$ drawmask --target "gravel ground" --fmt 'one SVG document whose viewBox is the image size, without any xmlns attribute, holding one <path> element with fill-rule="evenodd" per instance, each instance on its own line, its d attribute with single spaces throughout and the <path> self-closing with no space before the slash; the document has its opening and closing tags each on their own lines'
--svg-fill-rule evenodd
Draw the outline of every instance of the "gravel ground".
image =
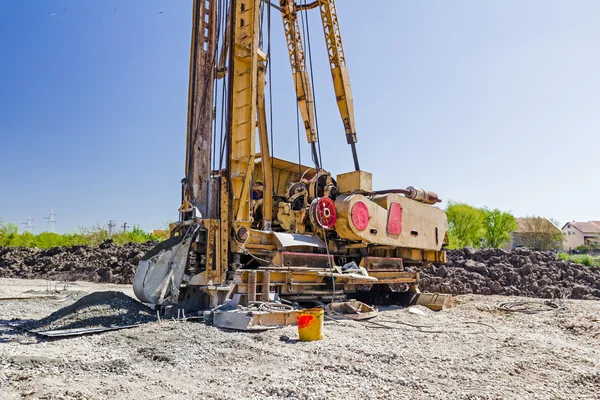
<svg viewBox="0 0 600 400">
<path fill-rule="evenodd" d="M 196 398 L 217 399 L 372 399 L 600 399 L 600 305 L 599 301 L 567 300 L 567 310 L 528 315 L 504 313 L 493 308 L 500 302 L 520 299 L 516 297 L 466 295 L 457 297 L 457 308 L 441 312 L 424 311 L 424 315 L 413 314 L 404 309 L 385 309 L 374 321 L 393 329 L 379 328 L 373 324 L 351 321 L 325 322 L 325 340 L 308 343 L 297 342 L 297 328 L 291 327 L 254 334 L 225 331 L 198 323 L 169 321 L 153 322 L 133 329 L 59 340 L 43 340 L 1 324 L 0 332 L 0 399 L 182 399 Z M 0 301 L 0 319 L 40 319 L 74 302 L 85 293 L 112 290 L 133 294 L 129 286 L 75 282 L 67 289 L 74 295 L 65 299 L 63 290 L 58 299 Z M 41 280 L 0 279 L 0 297 L 46 294 L 46 282 Z M 286 342 L 279 339 L 283 334 L 293 339 Z M 418 329 L 405 324 L 427 326 Z"/>
<path fill-rule="evenodd" d="M 31 331 L 40 332 L 52 330 L 63 330 L 70 329 L 127 326 L 154 321 L 157 318 L 152 310 L 136 300 L 119 291 L 97 291 L 82 297 L 74 303 L 58 310 L 44 318 L 27 322 L 21 326 Z"/>
</svg>

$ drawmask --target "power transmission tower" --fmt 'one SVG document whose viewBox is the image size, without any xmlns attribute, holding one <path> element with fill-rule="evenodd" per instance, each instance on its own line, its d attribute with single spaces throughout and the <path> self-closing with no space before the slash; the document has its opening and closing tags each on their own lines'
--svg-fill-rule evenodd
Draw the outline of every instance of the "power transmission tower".
<svg viewBox="0 0 600 400">
<path fill-rule="evenodd" d="M 26 231 L 29 231 L 27 232 L 32 233 L 33 228 L 34 228 L 33 224 L 33 220 L 30 215 L 29 215 L 26 223 L 21 223 L 26 226 Z"/>
<path fill-rule="evenodd" d="M 116 224 L 114 220 L 109 220 L 108 227 L 109 235 L 112 235 L 113 233 L 113 231 L 116 226 Z"/>
<path fill-rule="evenodd" d="M 57 222 L 55 218 L 56 216 L 56 214 L 52 208 L 49 215 L 49 216 L 43 218 L 48 220 L 48 232 L 54 233 L 55 231 L 55 225 Z"/>
<path fill-rule="evenodd" d="M 125 222 L 124 221 L 123 228 L 124 233 L 127 229 L 128 225 L 126 222 Z"/>
</svg>

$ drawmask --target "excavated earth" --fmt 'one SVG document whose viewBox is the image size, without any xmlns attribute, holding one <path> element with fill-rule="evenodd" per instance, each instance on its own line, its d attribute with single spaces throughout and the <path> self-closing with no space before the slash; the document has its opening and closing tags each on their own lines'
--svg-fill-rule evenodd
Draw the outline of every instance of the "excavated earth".
<svg viewBox="0 0 600 400">
<path fill-rule="evenodd" d="M 594 268 L 567 261 L 558 260 L 553 252 L 541 252 L 518 249 L 509 252 L 499 249 L 474 250 L 466 248 L 447 252 L 447 264 L 420 269 L 421 275 L 420 287 L 423 291 L 459 294 L 493 294 L 549 298 L 600 299 L 600 268 Z"/>
<path fill-rule="evenodd" d="M 129 243 L 123 246 L 117 246 L 109 239 L 98 246 L 85 246 L 57 247 L 45 249 L 18 247 L 0 247 L 0 277 L 33 279 L 38 278 L 61 281 L 81 281 L 115 283 L 131 283 L 138 263 L 142 256 L 156 244 L 155 242 L 139 243 Z"/>
<path fill-rule="evenodd" d="M 567 261 L 558 260 L 555 254 L 548 252 L 535 252 L 519 249 L 508 252 L 497 249 L 480 250 L 462 249 L 448 252 L 447 264 L 415 269 L 421 273 L 421 287 L 423 291 L 459 294 L 510 295 L 548 298 L 567 297 L 575 299 L 600 299 L 600 268 L 592 268 Z M 156 243 L 150 242 L 142 244 L 132 243 L 122 246 L 117 246 L 109 240 L 97 247 L 83 246 L 59 247 L 42 250 L 31 248 L 0 248 L 0 277 L 33 279 L 38 278 L 62 281 L 83 281 L 124 284 L 131 283 L 139 260 Z"/>
</svg>

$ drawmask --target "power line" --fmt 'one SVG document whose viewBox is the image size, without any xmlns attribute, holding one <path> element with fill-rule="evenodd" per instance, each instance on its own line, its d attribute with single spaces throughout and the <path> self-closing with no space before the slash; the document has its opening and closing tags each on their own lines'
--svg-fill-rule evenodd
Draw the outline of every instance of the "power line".
<svg viewBox="0 0 600 400">
<path fill-rule="evenodd" d="M 27 221 L 27 222 L 21 224 L 26 226 L 26 228 L 25 228 L 27 232 L 32 233 L 34 227 L 33 224 L 33 220 L 31 216 L 29 214 Z"/>
<path fill-rule="evenodd" d="M 56 214 L 52 208 L 48 217 L 45 217 L 43 218 L 48 220 L 48 232 L 54 233 L 55 231 L 55 224 L 59 221 L 56 221 Z"/>
<path fill-rule="evenodd" d="M 108 227 L 109 235 L 112 235 L 114 230 L 116 226 L 116 224 L 114 220 L 109 220 Z"/>
</svg>

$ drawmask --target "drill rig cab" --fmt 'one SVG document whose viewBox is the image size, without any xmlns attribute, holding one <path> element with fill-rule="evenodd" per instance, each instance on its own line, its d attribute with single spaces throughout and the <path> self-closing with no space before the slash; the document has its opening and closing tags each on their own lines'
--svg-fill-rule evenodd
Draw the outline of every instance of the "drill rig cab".
<svg viewBox="0 0 600 400">
<path fill-rule="evenodd" d="M 294 0 L 282 0 L 276 5 L 260 0 L 194 0 L 193 5 L 186 162 L 179 221 L 171 226 L 171 237 L 149 252 L 140 262 L 134 278 L 134 292 L 141 301 L 159 306 L 174 306 L 188 310 L 212 308 L 234 298 L 241 304 L 277 298 L 295 302 L 330 302 L 351 299 L 364 299 L 373 304 L 392 300 L 394 292 L 418 293 L 418 273 L 410 270 L 410 266 L 445 261 L 445 253 L 442 249 L 447 223 L 445 213 L 434 205 L 440 201 L 435 193 L 414 187 L 384 191 L 373 191 L 371 174 L 360 169 L 356 146 L 357 138 L 351 89 L 334 0 L 319 0 L 298 5 Z M 270 151 L 265 90 L 270 51 L 264 51 L 266 20 L 270 24 L 272 11 L 280 15 L 284 28 L 298 108 L 314 162 L 311 167 L 273 157 Z M 311 77 L 306 66 L 299 16 L 316 7 L 319 11 L 328 52 L 335 95 L 356 170 L 334 176 L 320 166 Z M 253 195 L 253 185 L 262 181 L 263 194 Z"/>
</svg>

